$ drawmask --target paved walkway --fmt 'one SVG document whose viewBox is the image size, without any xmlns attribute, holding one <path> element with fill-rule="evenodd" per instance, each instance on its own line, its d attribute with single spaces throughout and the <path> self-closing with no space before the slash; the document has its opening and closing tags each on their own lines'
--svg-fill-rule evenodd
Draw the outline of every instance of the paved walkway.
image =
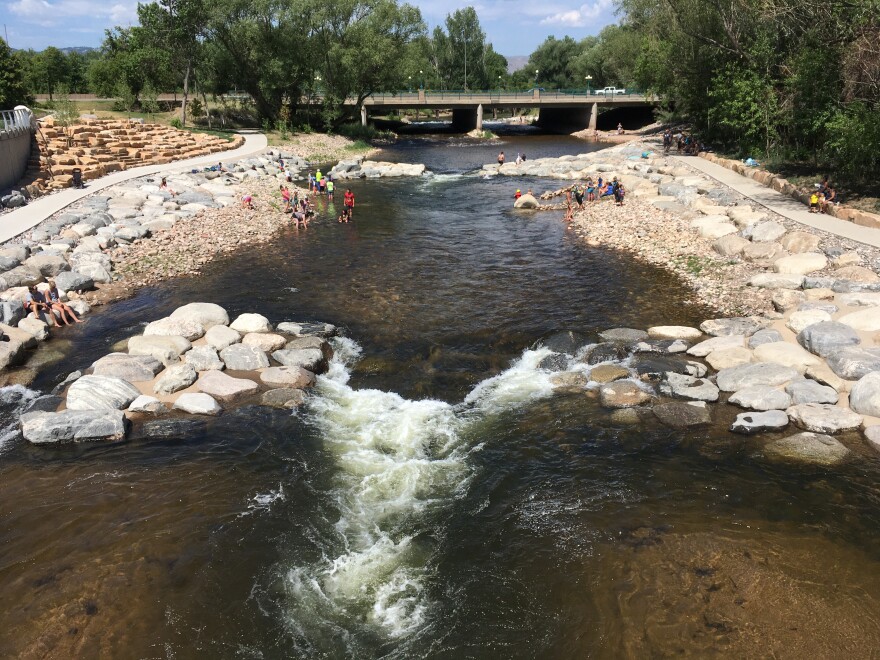
<svg viewBox="0 0 880 660">
<path fill-rule="evenodd" d="M 232 161 L 259 153 L 268 147 L 266 136 L 260 133 L 242 133 L 246 142 L 239 148 L 160 165 L 149 165 L 112 173 L 101 178 L 86 182 L 84 189 L 69 188 L 37 199 L 25 206 L 0 216 L 0 243 L 7 241 L 32 228 L 47 218 L 82 198 L 114 185 L 145 175 L 178 171 L 206 165 L 212 165 L 222 161 Z"/>
<path fill-rule="evenodd" d="M 791 198 L 722 166 L 698 157 L 689 157 L 673 156 L 679 162 L 692 167 L 749 198 L 756 203 L 789 219 L 807 226 L 875 247 L 880 247 L 880 229 L 865 227 L 824 214 L 809 212 L 806 206 Z"/>
</svg>

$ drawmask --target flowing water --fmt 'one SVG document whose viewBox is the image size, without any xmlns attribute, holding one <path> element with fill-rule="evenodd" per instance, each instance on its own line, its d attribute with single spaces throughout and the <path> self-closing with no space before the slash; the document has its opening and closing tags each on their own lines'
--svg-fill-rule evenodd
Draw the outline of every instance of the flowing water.
<svg viewBox="0 0 880 660">
<path fill-rule="evenodd" d="M 0 574 L 3 657 L 262 658 L 533 658 L 685 656 L 870 657 L 880 646 L 879 462 L 857 437 L 844 437 L 857 458 L 833 470 L 775 464 L 761 459 L 761 440 L 733 436 L 718 428 L 684 433 L 607 413 L 588 394 L 553 394 L 550 377 L 559 370 L 587 370 L 576 351 L 605 327 L 698 323 L 712 312 L 687 305 L 679 282 L 661 271 L 580 242 L 555 213 L 531 216 L 510 211 L 514 187 L 546 189 L 548 182 L 484 179 L 473 173 L 501 150 L 537 157 L 582 152 L 584 145 L 567 139 L 522 135 L 488 147 L 455 138 L 414 138 L 388 151 L 388 159 L 424 162 L 438 175 L 417 180 L 352 182 L 358 205 L 354 224 L 318 221 L 306 230 L 286 230 L 271 246 L 213 263 L 201 277 L 175 280 L 110 306 L 69 332 L 66 356 L 47 356 L 32 391 L 18 386 L 0 389 Z M 146 322 L 192 300 L 215 300 L 234 314 L 255 310 L 274 320 L 324 320 L 343 327 L 330 369 L 296 414 L 246 405 L 178 438 L 138 437 L 122 444 L 52 448 L 27 446 L 15 433 L 14 412 L 74 369 L 85 367 Z M 558 340 L 565 330 L 578 334 L 579 343 Z M 720 422 L 734 414 L 724 407 L 717 412 Z"/>
</svg>

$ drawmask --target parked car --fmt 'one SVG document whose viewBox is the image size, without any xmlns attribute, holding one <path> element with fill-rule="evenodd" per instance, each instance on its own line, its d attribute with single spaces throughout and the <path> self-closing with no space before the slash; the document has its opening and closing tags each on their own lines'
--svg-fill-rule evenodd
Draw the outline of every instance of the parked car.
<svg viewBox="0 0 880 660">
<path fill-rule="evenodd" d="M 613 86 L 610 86 L 596 91 L 596 94 L 602 95 L 606 95 L 625 94 L 627 90 L 617 88 Z"/>
</svg>

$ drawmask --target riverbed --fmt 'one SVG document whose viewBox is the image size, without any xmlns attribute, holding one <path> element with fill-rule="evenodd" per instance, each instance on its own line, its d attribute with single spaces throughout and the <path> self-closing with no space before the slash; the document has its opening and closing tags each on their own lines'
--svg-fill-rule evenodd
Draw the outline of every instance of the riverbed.
<svg viewBox="0 0 880 660">
<path fill-rule="evenodd" d="M 427 164 L 434 177 L 350 183 L 358 199 L 353 224 L 336 224 L 340 200 L 307 229 L 287 229 L 273 243 L 216 260 L 200 275 L 141 290 L 65 333 L 71 344 L 43 369 L 31 387 L 44 390 L 108 352 L 111 346 L 182 304 L 197 300 L 220 303 L 231 314 L 256 311 L 273 320 L 321 320 L 343 328 L 330 372 L 296 414 L 253 407 L 227 414 L 186 438 L 140 438 L 122 444 L 48 448 L 24 444 L 7 424 L 29 390 L 0 389 L 0 411 L 8 430 L 0 445 L 0 582 L 4 595 L 0 655 L 27 657 L 539 657 L 548 658 L 688 655 L 867 656 L 880 644 L 878 463 L 869 456 L 834 469 L 770 465 L 759 458 L 753 443 L 715 428 L 683 434 L 647 420 L 635 426 L 603 410 L 589 396 L 553 394 L 542 344 L 569 330 L 588 341 L 605 328 L 697 323 L 711 317 L 671 274 L 621 253 L 588 244 L 562 222 L 562 213 L 527 214 L 511 210 L 514 189 L 552 189 L 552 181 L 480 178 L 475 172 L 504 148 L 507 158 L 553 156 L 598 148 L 576 140 L 525 134 L 488 145 L 447 137 L 410 137 L 376 158 Z"/>
</svg>

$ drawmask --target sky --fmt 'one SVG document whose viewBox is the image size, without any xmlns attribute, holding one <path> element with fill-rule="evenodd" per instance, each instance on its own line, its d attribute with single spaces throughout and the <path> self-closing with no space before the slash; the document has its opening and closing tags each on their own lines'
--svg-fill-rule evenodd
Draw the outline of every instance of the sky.
<svg viewBox="0 0 880 660">
<path fill-rule="evenodd" d="M 0 20 L 5 26 L 5 36 L 12 48 L 41 50 L 47 46 L 68 47 L 81 46 L 96 47 L 100 45 L 105 29 L 118 25 L 129 25 L 137 22 L 137 0 L 0 0 Z M 616 22 L 612 0 L 593 0 L 584 4 L 577 0 L 555 0 L 547 4 L 530 0 L 483 0 L 474 5 L 488 39 L 501 54 L 509 56 L 528 55 L 549 35 L 560 37 L 568 35 L 576 39 L 595 34 L 606 25 Z M 456 9 L 466 7 L 470 3 L 445 0 L 408 0 L 418 6 L 430 29 L 444 22 L 445 16 Z"/>
</svg>

